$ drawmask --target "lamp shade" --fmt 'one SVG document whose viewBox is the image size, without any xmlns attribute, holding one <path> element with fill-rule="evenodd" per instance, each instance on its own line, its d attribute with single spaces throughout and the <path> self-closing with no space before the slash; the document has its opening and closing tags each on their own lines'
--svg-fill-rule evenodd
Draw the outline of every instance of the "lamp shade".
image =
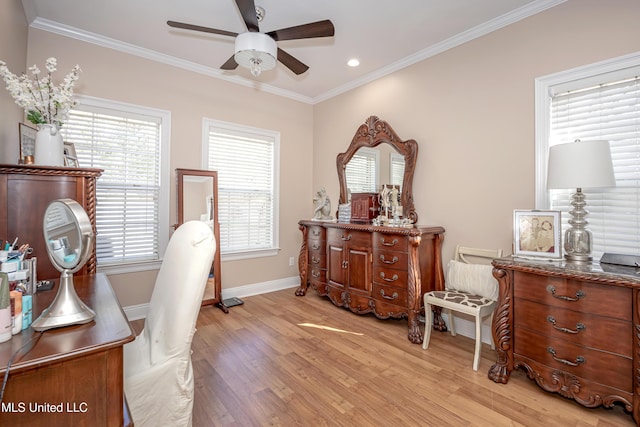
<svg viewBox="0 0 640 427">
<path fill-rule="evenodd" d="M 235 42 L 235 51 L 234 60 L 240 65 L 253 71 L 256 69 L 258 75 L 262 71 L 274 68 L 276 64 L 277 54 L 277 46 L 275 41 L 269 36 L 265 34 L 257 32 L 245 32 L 237 36 Z"/>
<path fill-rule="evenodd" d="M 555 189 L 611 187 L 615 186 L 615 179 L 609 142 L 600 140 L 586 141 L 579 141 L 551 146 L 549 152 L 547 188 Z"/>
</svg>

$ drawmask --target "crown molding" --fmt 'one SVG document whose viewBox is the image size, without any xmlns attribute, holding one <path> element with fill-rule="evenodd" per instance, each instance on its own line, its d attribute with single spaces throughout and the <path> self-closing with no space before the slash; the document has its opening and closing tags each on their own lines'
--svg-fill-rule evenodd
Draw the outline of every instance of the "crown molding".
<svg viewBox="0 0 640 427">
<path fill-rule="evenodd" d="M 36 17 L 29 26 L 63 36 L 115 50 L 204 75 L 305 103 L 313 105 L 354 89 L 458 46 L 568 1 L 566 0 L 536 0 L 522 7 L 452 37 L 359 78 L 314 97 L 305 96 L 295 92 L 281 89 L 271 85 L 253 81 L 240 77 L 227 75 L 218 69 L 205 66 L 114 39 L 42 18 Z"/>
<path fill-rule="evenodd" d="M 376 80 L 387 75 L 417 63 L 502 28 L 566 2 L 568 0 L 538 0 L 524 6 L 473 28 L 463 32 L 415 53 L 385 67 L 379 69 L 339 87 L 313 98 L 314 104 L 331 98 Z"/>
<path fill-rule="evenodd" d="M 38 17 L 31 23 L 30 27 L 111 49 L 157 62 L 183 69 L 243 86 L 310 104 L 312 103 L 312 98 L 290 91 L 285 90 L 266 84 L 245 79 L 241 77 L 225 75 L 221 70 L 181 59 L 118 40 Z"/>
</svg>

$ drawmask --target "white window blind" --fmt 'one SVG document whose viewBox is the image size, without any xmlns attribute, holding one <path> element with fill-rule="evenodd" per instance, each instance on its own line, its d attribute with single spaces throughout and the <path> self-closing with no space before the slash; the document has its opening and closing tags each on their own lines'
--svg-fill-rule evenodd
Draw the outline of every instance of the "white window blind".
<svg viewBox="0 0 640 427">
<path fill-rule="evenodd" d="M 161 216 L 161 202 L 168 203 L 161 190 L 162 117 L 131 112 L 116 108 L 108 108 L 84 102 L 71 112 L 70 117 L 63 130 L 65 140 L 74 144 L 80 166 L 104 169 L 97 183 L 96 229 L 96 253 L 99 267 L 160 260 L 167 238 L 160 232 Z"/>
<path fill-rule="evenodd" d="M 356 152 L 349 161 L 345 169 L 346 182 L 347 186 L 351 193 L 376 192 L 378 185 L 376 177 L 378 168 L 379 156 L 378 150 L 375 150 L 363 147 Z"/>
<path fill-rule="evenodd" d="M 573 83 L 571 89 L 555 93 L 566 88 L 566 84 L 551 88 L 550 135 L 549 146 L 578 139 L 585 140 L 609 140 L 616 179 L 616 187 L 604 189 L 582 189 L 586 196 L 589 227 L 593 234 L 593 255 L 596 260 L 605 252 L 640 255 L 640 80 L 636 77 L 620 79 L 619 73 L 600 75 L 594 84 L 594 77 Z M 549 190 L 550 209 L 562 210 L 564 230 L 566 228 L 571 208 L 569 204 L 571 195 L 576 190 Z"/>
<path fill-rule="evenodd" d="M 221 254 L 262 255 L 277 248 L 277 199 L 278 155 L 279 135 L 274 132 L 205 119 L 206 169 L 218 171 L 218 216 L 220 227 L 220 245 Z"/>
<path fill-rule="evenodd" d="M 397 185 L 402 189 L 402 185 L 404 177 L 405 163 L 404 156 L 398 153 L 390 153 L 390 174 L 391 180 L 390 184 Z"/>
</svg>

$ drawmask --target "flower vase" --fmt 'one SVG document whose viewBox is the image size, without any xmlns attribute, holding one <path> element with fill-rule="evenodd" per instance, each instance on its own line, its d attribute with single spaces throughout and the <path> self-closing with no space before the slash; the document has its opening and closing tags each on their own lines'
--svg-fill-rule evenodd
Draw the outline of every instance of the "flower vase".
<svg viewBox="0 0 640 427">
<path fill-rule="evenodd" d="M 49 124 L 42 124 L 36 134 L 34 158 L 35 165 L 54 166 L 64 166 L 64 147 L 62 135 L 61 135 L 57 126 Z"/>
</svg>

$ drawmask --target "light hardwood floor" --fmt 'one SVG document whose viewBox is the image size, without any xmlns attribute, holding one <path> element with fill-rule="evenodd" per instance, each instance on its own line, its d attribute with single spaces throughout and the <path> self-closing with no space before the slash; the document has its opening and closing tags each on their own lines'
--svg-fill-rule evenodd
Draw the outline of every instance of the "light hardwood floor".
<svg viewBox="0 0 640 427">
<path fill-rule="evenodd" d="M 485 344 L 479 372 L 472 371 L 474 341 L 466 337 L 434 332 L 428 351 L 407 341 L 406 320 L 380 320 L 371 315 L 360 316 L 335 306 L 311 290 L 306 297 L 295 297 L 293 289 L 244 298 L 245 304 L 231 308 L 227 315 L 215 307 L 202 307 L 192 347 L 195 384 L 193 426 L 445 426 L 634 426 L 632 418 L 622 407 L 587 409 L 570 400 L 543 391 L 520 370 L 514 372 L 507 385 L 497 384 L 487 378 L 487 372 L 495 360 L 495 352 Z"/>
</svg>

